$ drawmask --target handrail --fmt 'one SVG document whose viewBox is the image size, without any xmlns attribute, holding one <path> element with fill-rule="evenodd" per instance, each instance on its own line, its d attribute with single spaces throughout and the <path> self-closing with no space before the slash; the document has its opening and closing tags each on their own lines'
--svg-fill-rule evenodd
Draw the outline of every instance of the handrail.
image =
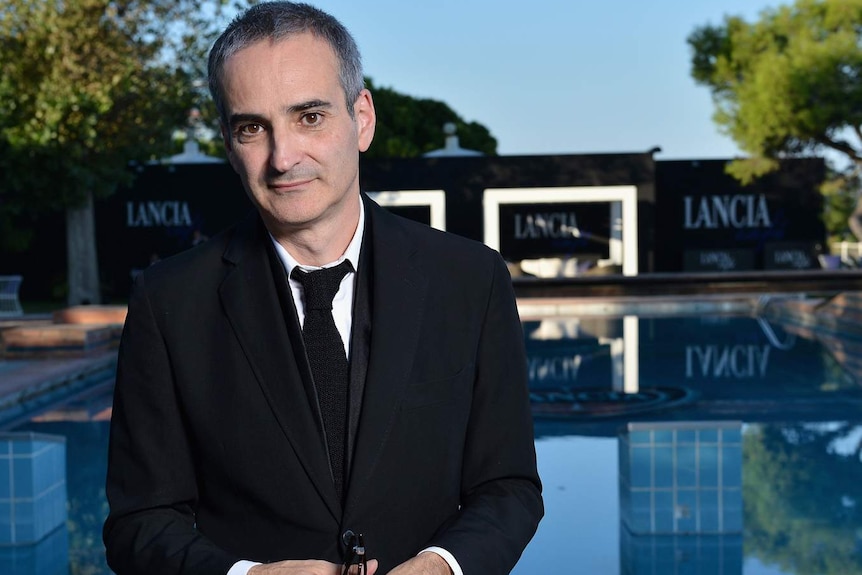
<svg viewBox="0 0 862 575">
<path fill-rule="evenodd" d="M 780 342 L 771 325 L 761 314 L 766 309 L 770 302 L 776 299 L 798 299 L 792 296 L 790 297 L 777 297 L 772 294 L 761 294 L 758 298 L 755 307 L 755 318 L 763 333 L 771 345 L 776 348 L 785 351 L 792 349 L 795 345 L 796 335 L 792 333 L 787 333 L 788 337 L 785 343 Z"/>
<path fill-rule="evenodd" d="M 762 331 L 771 345 L 776 348 L 783 351 L 787 351 L 791 349 L 795 346 L 796 339 L 796 335 L 792 333 L 787 333 L 787 342 L 780 342 L 771 325 L 767 320 L 761 317 L 757 317 L 756 319 Z"/>
</svg>

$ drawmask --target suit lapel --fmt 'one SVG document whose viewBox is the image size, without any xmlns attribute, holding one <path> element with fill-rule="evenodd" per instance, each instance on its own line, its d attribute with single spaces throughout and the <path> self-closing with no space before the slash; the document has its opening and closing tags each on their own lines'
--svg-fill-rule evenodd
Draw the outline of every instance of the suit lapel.
<svg viewBox="0 0 862 575">
<path fill-rule="evenodd" d="M 313 484 L 337 520 L 342 513 L 333 483 L 315 398 L 310 396 L 300 369 L 305 362 L 297 362 L 297 348 L 302 353 L 301 335 L 297 340 L 298 324 L 283 269 L 272 264 L 268 255 L 270 239 L 256 215 L 242 222 L 223 257 L 232 266 L 219 288 L 222 305 L 237 338 L 251 366 L 260 389 L 268 402 L 275 417 Z"/>
<path fill-rule="evenodd" d="M 347 501 L 348 508 L 359 497 L 373 473 L 384 447 L 405 390 L 405 384 L 415 355 L 427 284 L 427 280 L 417 265 L 415 244 L 394 217 L 368 199 L 365 203 L 370 229 L 365 232 L 373 243 L 371 342 L 367 374 Z"/>
</svg>

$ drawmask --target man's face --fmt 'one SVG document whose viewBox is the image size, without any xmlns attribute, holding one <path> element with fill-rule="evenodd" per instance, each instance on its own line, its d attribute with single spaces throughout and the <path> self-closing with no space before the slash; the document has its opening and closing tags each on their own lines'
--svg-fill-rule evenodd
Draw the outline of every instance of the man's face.
<svg viewBox="0 0 862 575">
<path fill-rule="evenodd" d="M 356 224 L 359 207 L 358 155 L 370 145 L 374 133 L 375 115 L 370 93 L 365 89 L 353 105 L 353 118 L 348 112 L 342 87 L 339 81 L 337 58 L 328 44 L 310 34 L 300 34 L 280 42 L 260 41 L 236 53 L 225 62 L 223 73 L 223 91 L 229 126 L 223 126 L 223 135 L 230 163 L 240 176 L 247 192 L 258 208 L 271 233 L 278 238 L 302 230 L 333 230 Z"/>
</svg>

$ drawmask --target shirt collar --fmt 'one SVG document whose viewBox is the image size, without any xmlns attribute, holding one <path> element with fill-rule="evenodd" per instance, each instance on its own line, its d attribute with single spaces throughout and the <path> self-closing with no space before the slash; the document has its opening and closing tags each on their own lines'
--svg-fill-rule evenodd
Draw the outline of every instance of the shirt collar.
<svg viewBox="0 0 862 575">
<path fill-rule="evenodd" d="M 270 233 L 270 238 L 285 269 L 288 277 L 290 277 L 294 267 L 300 267 L 301 270 L 310 271 L 336 266 L 345 260 L 350 260 L 354 270 L 358 270 L 365 219 L 364 214 L 364 203 L 360 196 L 359 201 L 360 205 L 359 220 L 356 230 L 346 250 L 336 261 L 320 266 L 312 266 L 299 264 L 279 242 Z"/>
</svg>

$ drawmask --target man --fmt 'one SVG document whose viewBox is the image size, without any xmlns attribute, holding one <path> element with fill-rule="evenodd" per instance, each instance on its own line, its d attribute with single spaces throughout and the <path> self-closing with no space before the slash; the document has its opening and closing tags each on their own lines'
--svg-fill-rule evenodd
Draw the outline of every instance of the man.
<svg viewBox="0 0 862 575">
<path fill-rule="evenodd" d="M 197 247 L 143 271 L 131 298 L 121 346 L 113 413 L 107 491 L 111 511 L 103 530 L 109 564 L 118 574 L 339 573 L 357 534 L 363 534 L 370 574 L 503 574 L 512 569 L 543 513 L 527 395 L 525 353 L 510 280 L 501 257 L 485 246 L 393 216 L 359 193 L 358 155 L 371 144 L 376 120 L 371 94 L 364 88 L 358 51 L 348 32 L 330 16 L 305 4 L 261 3 L 236 19 L 213 46 L 209 61 L 210 87 L 219 111 L 227 155 L 257 210 L 235 227 Z M 321 315 L 306 279 L 338 270 L 334 300 Z M 337 344 L 322 351 L 310 325 L 337 327 Z"/>
</svg>

